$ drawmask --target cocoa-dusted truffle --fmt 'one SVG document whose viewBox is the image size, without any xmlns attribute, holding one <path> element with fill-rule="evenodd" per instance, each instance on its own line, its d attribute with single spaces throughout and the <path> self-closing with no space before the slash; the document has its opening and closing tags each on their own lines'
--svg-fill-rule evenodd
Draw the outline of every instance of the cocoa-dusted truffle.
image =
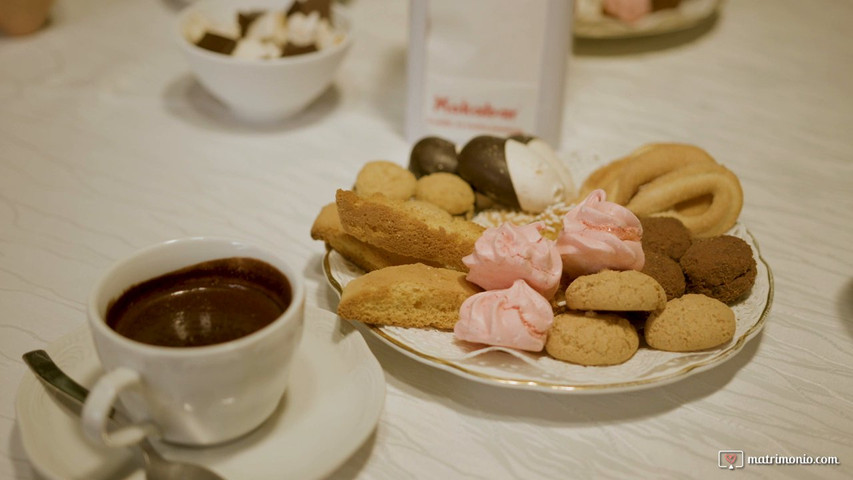
<svg viewBox="0 0 853 480">
<path fill-rule="evenodd" d="M 440 137 L 430 136 L 420 139 L 413 147 L 410 154 L 409 169 L 417 178 L 434 173 L 442 172 L 451 173 L 456 173 L 458 164 L 456 148 L 455 143 Z"/>
<path fill-rule="evenodd" d="M 658 281 L 664 289 L 668 300 L 682 296 L 686 288 L 686 281 L 680 265 L 676 261 L 664 254 L 654 251 L 645 251 L 645 262 L 641 271 Z"/>
<path fill-rule="evenodd" d="M 640 220 L 643 228 L 642 243 L 644 251 L 648 252 L 653 251 L 661 253 L 677 261 L 682 257 L 692 243 L 692 234 L 684 225 L 681 221 L 673 217 L 658 216 L 654 217 L 641 217 Z"/>
<path fill-rule="evenodd" d="M 688 292 L 704 294 L 728 304 L 739 299 L 751 290 L 757 274 L 757 265 L 749 245 L 742 239 L 728 235 L 695 240 L 682 257 L 680 263 L 686 279 Z"/>
</svg>

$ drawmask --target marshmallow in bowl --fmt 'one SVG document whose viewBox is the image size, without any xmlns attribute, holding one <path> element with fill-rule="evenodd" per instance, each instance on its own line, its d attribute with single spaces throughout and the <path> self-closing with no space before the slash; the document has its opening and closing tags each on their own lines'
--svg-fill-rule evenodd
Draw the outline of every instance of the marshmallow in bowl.
<svg viewBox="0 0 853 480">
<path fill-rule="evenodd" d="M 318 49 L 322 50 L 341 43 L 344 39 L 344 34 L 341 32 L 335 29 L 329 21 L 325 19 L 321 19 L 318 26 L 316 34 L 316 42 Z"/>
<path fill-rule="evenodd" d="M 300 12 L 296 12 L 288 17 L 289 36 L 289 41 L 298 45 L 302 45 L 313 44 L 315 40 L 320 21 L 320 15 L 316 12 L 306 15 Z"/>
<path fill-rule="evenodd" d="M 253 39 L 260 41 L 269 40 L 279 45 L 286 43 L 287 39 L 288 25 L 287 18 L 284 13 L 276 11 L 267 11 L 263 12 L 254 12 L 254 18 L 244 14 L 239 15 L 245 22 L 243 37 Z"/>
<path fill-rule="evenodd" d="M 240 27 L 236 18 L 232 18 L 225 21 L 215 21 L 206 17 L 199 13 L 195 13 L 188 17 L 184 25 L 184 36 L 192 43 L 197 44 L 206 34 L 210 34 L 234 40 L 240 37 Z"/>
<path fill-rule="evenodd" d="M 281 57 L 282 53 L 281 48 L 276 44 L 272 42 L 268 42 L 252 37 L 247 37 L 238 41 L 234 49 L 231 53 L 232 57 L 250 59 L 267 59 Z"/>
</svg>

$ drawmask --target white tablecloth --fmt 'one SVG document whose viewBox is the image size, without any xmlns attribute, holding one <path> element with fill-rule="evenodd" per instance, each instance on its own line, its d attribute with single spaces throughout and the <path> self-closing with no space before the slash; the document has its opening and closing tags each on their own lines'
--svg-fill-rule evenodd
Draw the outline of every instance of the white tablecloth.
<svg viewBox="0 0 853 480">
<path fill-rule="evenodd" d="M 853 3 L 840 0 L 740 0 L 727 2 L 720 17 L 682 33 L 627 41 L 576 41 L 569 67 L 561 155 L 583 152 L 611 160 L 649 141 L 683 141 L 704 147 L 739 176 L 746 196 L 741 218 L 757 239 L 775 277 L 775 300 L 764 331 L 724 365 L 668 386 L 630 393 L 583 396 L 554 395 L 490 387 L 421 364 L 376 341 L 368 342 L 384 368 L 388 384 L 386 405 L 374 435 L 331 477 L 337 479 L 468 478 L 704 478 L 723 473 L 716 462 L 719 450 L 742 450 L 748 455 L 837 456 L 840 466 L 747 466 L 739 473 L 771 478 L 849 478 L 853 472 L 853 216 L 853 36 Z M 36 475 L 22 448 L 14 410 L 16 387 L 26 373 L 21 354 L 48 344 L 85 323 L 85 302 L 93 282 L 112 262 L 144 246 L 181 235 L 218 235 L 242 238 L 275 249 L 303 271 L 309 286 L 308 303 L 334 311 L 337 299 L 324 282 L 321 263 L 325 246 L 310 239 L 309 228 L 320 207 L 332 201 L 336 188 L 350 186 L 362 163 L 379 158 L 406 164 L 410 145 L 403 137 L 407 27 L 407 1 L 351 0 L 357 40 L 333 87 L 305 113 L 285 123 L 259 128 L 236 123 L 194 80 L 171 38 L 175 7 L 157 0 L 58 0 L 49 27 L 33 36 L 0 40 L 0 479 L 31 479 Z"/>
</svg>

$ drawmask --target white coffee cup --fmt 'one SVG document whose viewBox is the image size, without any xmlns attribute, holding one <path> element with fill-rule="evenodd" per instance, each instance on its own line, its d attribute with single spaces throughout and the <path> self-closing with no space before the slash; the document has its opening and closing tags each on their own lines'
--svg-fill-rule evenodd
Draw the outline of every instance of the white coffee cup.
<svg viewBox="0 0 853 480">
<path fill-rule="evenodd" d="M 242 436 L 262 424 L 276 409 L 288 385 L 292 357 L 303 335 L 304 287 L 300 274 L 271 252 L 239 241 L 206 237 L 194 237 L 169 241 L 144 249 L 112 266 L 95 286 L 88 303 L 88 321 L 98 356 L 106 373 L 97 380 L 83 408 L 82 425 L 86 437 L 97 444 L 117 447 L 130 445 L 153 433 L 168 442 L 196 446 L 217 444 Z M 108 306 L 130 287 L 179 269 L 211 260 L 232 257 L 250 257 L 267 263 L 285 275 L 291 288 L 291 302 L 282 315 L 261 329 L 240 338 L 212 345 L 189 347 L 169 347 L 146 344 L 121 336 L 106 323 Z M 108 430 L 110 412 L 117 400 L 134 423 Z"/>
</svg>

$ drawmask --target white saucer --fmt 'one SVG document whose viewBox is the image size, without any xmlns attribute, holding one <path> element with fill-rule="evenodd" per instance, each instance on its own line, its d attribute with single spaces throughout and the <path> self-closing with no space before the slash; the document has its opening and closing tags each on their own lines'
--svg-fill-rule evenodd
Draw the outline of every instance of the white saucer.
<svg viewBox="0 0 853 480">
<path fill-rule="evenodd" d="M 264 425 L 246 437 L 219 447 L 196 449 L 157 444 L 164 457 L 202 463 L 228 479 L 309 479 L 326 477 L 347 460 L 373 431 L 383 408 L 385 395 L 384 373 L 362 337 L 353 327 L 329 312 L 307 307 L 304 337 L 295 357 L 291 384 L 279 408 Z M 35 470 L 49 480 L 145 479 L 143 472 L 136 467 L 131 450 L 98 448 L 86 443 L 77 419 L 66 406 L 56 400 L 34 376 L 27 374 L 20 384 L 16 400 L 17 420 L 23 444 Z M 90 386 L 99 375 L 100 366 L 86 326 L 49 345 L 46 349 L 62 369 L 85 386 Z"/>
</svg>

